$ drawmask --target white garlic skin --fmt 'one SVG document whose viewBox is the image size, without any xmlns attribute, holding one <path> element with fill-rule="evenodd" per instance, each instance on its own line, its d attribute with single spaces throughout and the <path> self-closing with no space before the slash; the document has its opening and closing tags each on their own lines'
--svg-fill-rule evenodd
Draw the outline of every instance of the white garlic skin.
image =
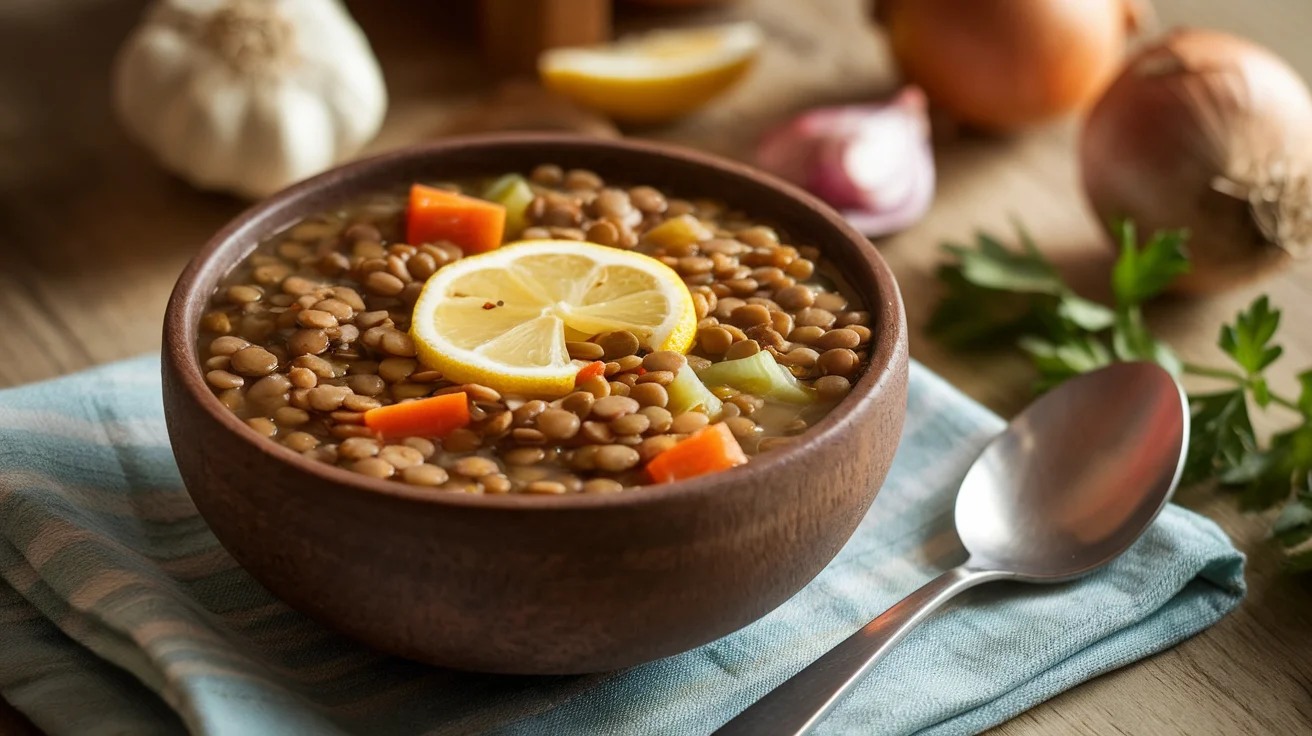
<svg viewBox="0 0 1312 736">
<path fill-rule="evenodd" d="M 154 154 L 163 166 L 201 188 L 229 192 L 250 198 L 260 198 L 326 169 L 358 152 L 379 131 L 387 106 L 387 94 L 380 67 L 362 31 L 337 0 L 161 0 L 152 7 L 121 50 L 115 67 L 114 100 L 118 118 L 131 135 Z"/>
</svg>

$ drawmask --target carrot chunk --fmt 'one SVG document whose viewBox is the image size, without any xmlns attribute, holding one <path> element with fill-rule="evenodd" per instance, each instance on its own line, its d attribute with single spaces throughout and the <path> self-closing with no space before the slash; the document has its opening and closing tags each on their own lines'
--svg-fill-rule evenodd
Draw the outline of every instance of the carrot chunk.
<svg viewBox="0 0 1312 736">
<path fill-rule="evenodd" d="M 439 241 L 451 241 L 468 254 L 481 253 L 500 247 L 505 229 L 506 209 L 503 205 L 422 185 L 416 184 L 411 187 L 406 217 L 406 232 L 407 242 L 414 245 Z"/>
<path fill-rule="evenodd" d="M 364 421 L 366 426 L 386 437 L 412 436 L 441 438 L 453 431 L 471 423 L 466 393 L 457 392 L 375 408 L 365 412 Z"/>
<path fill-rule="evenodd" d="M 726 424 L 718 423 L 706 427 L 653 458 L 645 468 L 652 481 L 656 483 L 671 482 L 723 470 L 747 463 L 748 458 Z"/>
<path fill-rule="evenodd" d="M 580 384 L 585 381 L 591 378 L 604 375 L 605 371 L 605 363 L 601 361 L 594 361 L 581 368 L 576 375 L 576 385 Z"/>
</svg>

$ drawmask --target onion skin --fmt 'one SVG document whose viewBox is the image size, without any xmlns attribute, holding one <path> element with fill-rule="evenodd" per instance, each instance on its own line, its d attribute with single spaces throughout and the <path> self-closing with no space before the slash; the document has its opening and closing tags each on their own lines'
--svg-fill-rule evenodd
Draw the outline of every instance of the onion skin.
<svg viewBox="0 0 1312 736">
<path fill-rule="evenodd" d="M 1171 285 L 1175 293 L 1198 294 L 1220 291 L 1251 280 L 1288 262 L 1290 250 L 1305 244 L 1309 226 L 1305 218 L 1289 216 L 1293 210 L 1308 206 L 1307 172 L 1312 171 L 1312 96 L 1298 75 L 1278 57 L 1248 41 L 1217 31 L 1180 29 L 1135 55 L 1091 112 L 1081 133 L 1080 154 L 1083 184 L 1091 206 L 1105 224 L 1129 217 L 1143 234 L 1158 229 L 1188 229 L 1192 270 Z M 1248 189 L 1272 185 L 1283 192 L 1282 200 L 1266 203 L 1249 199 Z M 1272 218 L 1284 219 L 1277 234 L 1270 225 Z"/>
<path fill-rule="evenodd" d="M 925 90 L 932 102 L 964 124 L 991 131 L 1010 131 L 1084 108 L 1096 98 L 1119 67 L 1129 37 L 1137 27 L 1144 7 L 1136 0 L 879 0 L 875 17 L 887 27 L 892 52 L 907 80 Z"/>
</svg>

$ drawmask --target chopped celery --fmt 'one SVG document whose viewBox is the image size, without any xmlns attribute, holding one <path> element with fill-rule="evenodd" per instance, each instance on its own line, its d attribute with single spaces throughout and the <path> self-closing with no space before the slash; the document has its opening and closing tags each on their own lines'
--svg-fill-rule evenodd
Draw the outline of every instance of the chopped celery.
<svg viewBox="0 0 1312 736">
<path fill-rule="evenodd" d="M 689 365 L 685 364 L 677 373 L 674 380 L 666 387 L 669 398 L 666 408 L 676 416 L 687 411 L 700 410 L 707 414 L 711 419 L 715 419 L 721 412 L 723 406 L 721 400 L 709 391 Z"/>
<path fill-rule="evenodd" d="M 646 241 L 654 245 L 665 248 L 671 248 L 710 239 L 715 235 L 708 227 L 691 215 L 686 214 L 671 218 L 648 231 L 644 237 Z"/>
<path fill-rule="evenodd" d="M 526 228 L 526 214 L 528 208 L 536 196 L 526 180 L 518 174 L 508 174 L 494 181 L 485 191 L 482 198 L 503 205 L 506 209 L 506 217 L 505 234 L 507 238 L 517 237 Z"/>
<path fill-rule="evenodd" d="M 765 398 L 799 404 L 812 402 L 814 398 L 811 390 L 801 386 L 795 377 L 784 367 L 778 364 L 770 353 L 762 351 L 752 356 L 713 364 L 698 374 L 703 384 L 710 386 L 727 386 Z"/>
</svg>

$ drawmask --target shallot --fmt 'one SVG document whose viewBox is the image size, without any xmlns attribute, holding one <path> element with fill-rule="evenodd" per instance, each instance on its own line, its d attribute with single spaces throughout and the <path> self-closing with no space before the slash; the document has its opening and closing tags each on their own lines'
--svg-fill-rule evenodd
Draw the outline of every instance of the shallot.
<svg viewBox="0 0 1312 736">
<path fill-rule="evenodd" d="M 1095 211 L 1107 225 L 1124 218 L 1132 219 L 1143 232 L 1180 227 L 1188 230 L 1192 270 L 1172 284 L 1174 290 L 1187 293 L 1213 292 L 1253 278 L 1287 262 L 1290 255 L 1312 244 L 1312 95 L 1297 74 L 1278 57 L 1251 42 L 1218 31 L 1182 29 L 1136 54 L 1091 112 L 1082 134 L 1080 152 L 1084 188 Z"/>
<path fill-rule="evenodd" d="M 887 104 L 834 107 L 813 109 L 765 134 L 757 150 L 757 162 L 762 168 L 811 191 L 842 212 L 853 226 L 871 238 L 905 229 L 920 219 L 929 208 L 935 189 L 935 174 L 925 96 L 918 88 L 908 87 Z"/>
</svg>

